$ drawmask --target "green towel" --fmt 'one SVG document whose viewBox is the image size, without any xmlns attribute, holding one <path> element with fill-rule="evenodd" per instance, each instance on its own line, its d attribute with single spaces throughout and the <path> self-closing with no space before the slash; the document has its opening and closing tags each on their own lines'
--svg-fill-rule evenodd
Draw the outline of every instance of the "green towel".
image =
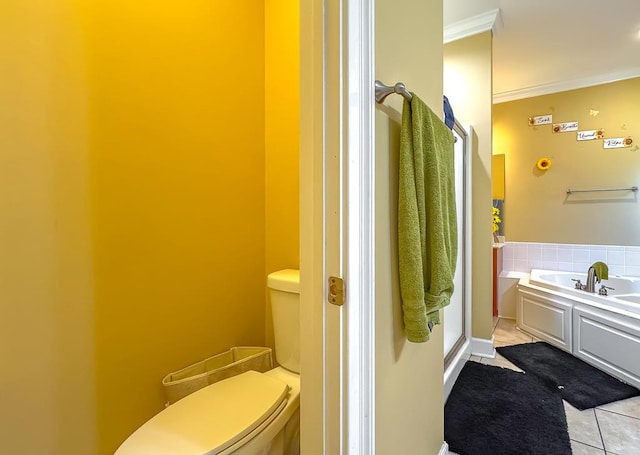
<svg viewBox="0 0 640 455">
<path fill-rule="evenodd" d="M 602 280 L 608 280 L 608 267 L 605 263 L 598 261 L 600 262 L 596 262 L 590 267 L 593 267 L 595 271 L 596 279 L 596 280 L 599 284 Z"/>
<path fill-rule="evenodd" d="M 400 287 L 405 328 L 409 342 L 426 342 L 429 338 L 429 323 L 439 324 L 439 310 L 448 304 L 452 295 L 457 253 L 457 226 L 454 179 L 454 140 L 452 131 L 414 94 L 410 102 L 405 99 L 403 107 L 399 167 L 398 237 Z"/>
</svg>

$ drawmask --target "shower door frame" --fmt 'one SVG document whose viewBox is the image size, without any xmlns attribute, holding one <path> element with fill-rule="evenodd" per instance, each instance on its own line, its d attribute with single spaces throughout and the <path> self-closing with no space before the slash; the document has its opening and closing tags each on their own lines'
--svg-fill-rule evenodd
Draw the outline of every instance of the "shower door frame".
<svg viewBox="0 0 640 455">
<path fill-rule="evenodd" d="M 462 280 L 463 285 L 462 294 L 462 333 L 458 338 L 449 351 L 444 353 L 444 396 L 446 400 L 461 370 L 471 353 L 472 342 L 471 323 L 472 314 L 471 309 L 471 288 L 472 266 L 471 259 L 472 237 L 472 220 L 471 203 L 472 199 L 471 192 L 472 185 L 471 152 L 473 148 L 473 127 L 469 125 L 464 126 L 456 120 L 453 129 L 463 141 L 462 174 L 463 185 L 462 194 L 463 201 L 462 220 L 458 220 L 458 227 L 464 229 L 462 243 L 459 247 L 462 261 L 457 266 L 462 268 Z M 444 330 L 447 331 L 447 321 L 445 312 L 444 325 Z"/>
</svg>

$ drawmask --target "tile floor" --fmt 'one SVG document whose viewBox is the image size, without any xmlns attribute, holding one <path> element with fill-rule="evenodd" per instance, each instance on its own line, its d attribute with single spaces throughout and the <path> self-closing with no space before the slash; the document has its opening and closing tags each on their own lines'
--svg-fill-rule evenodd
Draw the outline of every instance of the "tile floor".
<svg viewBox="0 0 640 455">
<path fill-rule="evenodd" d="M 583 411 L 579 411 L 566 402 L 564 402 L 573 455 L 640 455 L 640 396 Z M 514 320 L 499 318 L 494 318 L 494 344 L 497 347 L 534 341 L 538 340 L 517 329 Z M 470 360 L 501 367 L 522 371 L 498 353 L 494 359 L 472 356 Z M 449 455 L 455 455 L 452 451 Z"/>
</svg>

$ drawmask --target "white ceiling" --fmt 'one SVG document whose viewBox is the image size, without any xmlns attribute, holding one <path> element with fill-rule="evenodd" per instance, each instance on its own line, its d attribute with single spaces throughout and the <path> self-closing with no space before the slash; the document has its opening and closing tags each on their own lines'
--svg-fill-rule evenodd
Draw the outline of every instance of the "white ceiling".
<svg viewBox="0 0 640 455">
<path fill-rule="evenodd" d="M 444 0 L 444 18 L 445 32 L 458 24 L 466 23 L 472 17 L 498 9 L 499 15 L 494 27 L 493 52 L 493 89 L 495 102 L 504 101 L 577 88 L 640 76 L 640 0 L 449 0 Z"/>
</svg>

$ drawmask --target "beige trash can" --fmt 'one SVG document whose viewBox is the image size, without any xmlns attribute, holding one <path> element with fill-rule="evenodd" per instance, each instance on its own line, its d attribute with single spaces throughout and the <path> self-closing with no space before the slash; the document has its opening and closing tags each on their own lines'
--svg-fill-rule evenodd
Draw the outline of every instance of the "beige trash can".
<svg viewBox="0 0 640 455">
<path fill-rule="evenodd" d="M 254 370 L 260 372 L 265 372 L 273 368 L 272 349 L 265 347 L 233 347 L 229 350 L 216 355 L 165 376 L 162 382 L 164 388 L 167 406 L 202 388 L 219 381 L 242 373 L 249 370 Z"/>
</svg>

